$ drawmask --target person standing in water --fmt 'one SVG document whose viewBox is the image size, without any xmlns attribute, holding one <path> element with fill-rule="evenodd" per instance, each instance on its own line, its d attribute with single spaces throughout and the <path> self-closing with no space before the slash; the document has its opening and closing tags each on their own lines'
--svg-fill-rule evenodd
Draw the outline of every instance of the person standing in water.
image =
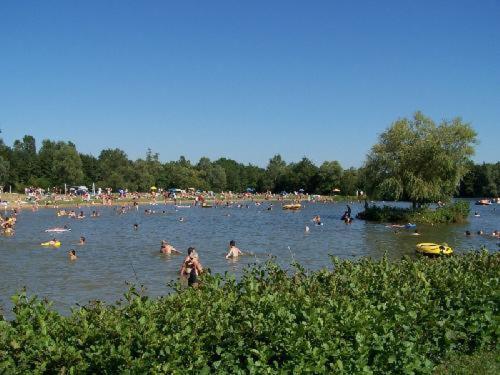
<svg viewBox="0 0 500 375">
<path fill-rule="evenodd" d="M 236 247 L 235 242 L 234 240 L 231 240 L 229 244 L 229 251 L 227 255 L 226 254 L 226 259 L 232 258 L 236 258 L 241 255 L 243 255 L 243 253 L 240 249 Z"/>
<path fill-rule="evenodd" d="M 199 263 L 198 255 L 194 247 L 189 247 L 187 251 L 188 255 L 184 260 L 182 264 L 180 272 L 181 276 L 188 278 L 188 286 L 198 287 L 198 276 L 203 272 L 203 268 L 200 262 Z"/>
</svg>

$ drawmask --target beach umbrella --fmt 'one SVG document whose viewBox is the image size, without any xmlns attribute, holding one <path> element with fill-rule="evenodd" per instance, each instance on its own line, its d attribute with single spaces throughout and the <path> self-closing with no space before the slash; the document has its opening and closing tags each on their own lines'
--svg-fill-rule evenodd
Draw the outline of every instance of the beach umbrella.
<svg viewBox="0 0 500 375">
<path fill-rule="evenodd" d="M 154 186 L 153 186 L 149 189 L 153 190 L 157 190 L 158 189 Z"/>
<path fill-rule="evenodd" d="M 337 188 L 335 188 L 331 190 L 333 191 L 331 192 L 337 193 L 341 192 L 341 190 Z"/>
</svg>

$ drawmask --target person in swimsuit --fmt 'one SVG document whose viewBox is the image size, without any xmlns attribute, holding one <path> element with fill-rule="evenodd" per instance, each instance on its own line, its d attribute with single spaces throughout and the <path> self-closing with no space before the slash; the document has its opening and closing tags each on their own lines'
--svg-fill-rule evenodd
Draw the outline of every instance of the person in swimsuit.
<svg viewBox="0 0 500 375">
<path fill-rule="evenodd" d="M 162 239 L 161 244 L 160 252 L 163 254 L 169 255 L 173 253 L 177 254 L 181 254 L 181 252 L 177 250 L 165 240 L 163 240 Z"/>
<path fill-rule="evenodd" d="M 78 258 L 76 254 L 76 251 L 73 249 L 68 252 L 69 259 L 72 261 L 77 259 Z"/>
<path fill-rule="evenodd" d="M 243 255 L 243 253 L 240 249 L 236 247 L 235 242 L 234 240 L 231 240 L 229 244 L 229 251 L 227 255 L 226 254 L 226 259 L 232 258 L 236 258 L 241 255 Z"/>
<path fill-rule="evenodd" d="M 194 247 L 189 247 L 187 251 L 188 255 L 184 260 L 182 264 L 180 272 L 182 277 L 188 277 L 188 286 L 198 287 L 198 282 L 197 277 L 204 271 L 200 262 L 199 263 L 198 255 Z"/>
<path fill-rule="evenodd" d="M 81 236 L 78 244 L 81 245 L 85 245 L 86 241 L 86 238 L 83 236 Z"/>
</svg>

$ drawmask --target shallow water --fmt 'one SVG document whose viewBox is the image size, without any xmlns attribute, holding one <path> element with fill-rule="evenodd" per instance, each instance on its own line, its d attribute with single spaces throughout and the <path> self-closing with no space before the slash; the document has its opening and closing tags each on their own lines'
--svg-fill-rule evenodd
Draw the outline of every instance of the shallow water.
<svg viewBox="0 0 500 375">
<path fill-rule="evenodd" d="M 269 255 L 275 256 L 280 264 L 286 267 L 294 260 L 311 269 L 331 266 L 329 254 L 350 259 L 366 256 L 380 259 L 386 251 L 390 258 L 399 258 L 405 255 L 414 256 L 415 244 L 421 242 L 446 242 L 458 253 L 485 246 L 496 252 L 498 241 L 488 236 L 464 236 L 465 229 L 474 233 L 481 229 L 489 234 L 499 228 L 500 205 L 482 206 L 471 206 L 471 212 L 478 211 L 481 217 L 470 216 L 468 224 L 440 226 L 418 226 L 422 236 L 412 236 L 410 231 L 403 230 L 398 234 L 383 225 L 356 220 L 350 225 L 345 225 L 339 218 L 347 207 L 341 203 L 305 203 L 301 211 L 283 211 L 277 203 L 271 211 L 266 210 L 267 202 L 258 207 L 249 201 L 249 206 L 203 209 L 198 207 L 175 210 L 172 205 L 144 206 L 118 216 L 115 207 L 99 208 L 100 218 L 90 218 L 91 208 L 84 208 L 87 218 L 80 220 L 57 217 L 54 209 L 42 209 L 37 212 L 23 211 L 19 214 L 15 237 L 0 237 L 0 303 L 6 316 L 11 316 L 10 296 L 25 286 L 28 292 L 53 301 L 56 309 L 66 314 L 74 306 L 96 299 L 113 302 L 121 298 L 129 282 L 144 285 L 151 296 L 162 295 L 169 291 L 166 283 L 177 278 L 183 256 L 166 256 L 159 253 L 160 241 L 165 238 L 184 254 L 188 246 L 196 246 L 203 266 L 220 273 L 230 272 L 240 276 L 243 266 L 257 262 L 265 262 Z M 55 237 L 53 233 L 45 233 L 44 229 L 68 224 L 73 231 L 55 235 L 63 244 L 58 249 L 44 248 L 38 245 Z M 228 241 L 235 239 L 239 248 L 252 254 L 234 261 L 225 259 Z M 79 260 L 72 262 L 68 261 L 67 252 L 75 247 Z M 321 215 L 324 226 L 317 226 L 310 219 L 317 214 Z M 352 216 L 363 209 L 362 203 L 352 203 Z M 87 244 L 83 246 L 76 245 L 81 234 L 87 238 Z M 156 214 L 144 215 L 145 208 L 156 210 Z M 139 224 L 139 230 L 132 229 L 134 222 Z M 305 233 L 305 225 L 310 226 L 310 233 Z M 185 218 L 184 222 L 178 221 L 181 216 Z"/>
</svg>

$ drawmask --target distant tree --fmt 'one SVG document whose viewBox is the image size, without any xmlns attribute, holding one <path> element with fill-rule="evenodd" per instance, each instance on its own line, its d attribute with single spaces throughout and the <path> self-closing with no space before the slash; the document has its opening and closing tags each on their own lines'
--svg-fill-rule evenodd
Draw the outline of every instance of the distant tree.
<svg viewBox="0 0 500 375">
<path fill-rule="evenodd" d="M 9 172 L 10 166 L 10 161 L 9 163 L 10 155 L 10 149 L 4 143 L 3 139 L 0 138 L 0 185 L 4 186 L 9 182 L 10 170 Z"/>
<path fill-rule="evenodd" d="M 246 187 L 242 178 L 242 170 L 244 167 L 243 165 L 231 159 L 221 158 L 214 162 L 214 165 L 218 165 L 224 169 L 226 177 L 226 189 L 235 192 L 239 192 L 243 191 Z"/>
<path fill-rule="evenodd" d="M 276 191 L 280 189 L 277 187 L 278 181 L 282 175 L 286 173 L 287 164 L 282 158 L 280 154 L 275 154 L 269 161 L 266 170 L 266 176 L 269 182 L 267 187 L 271 190 Z"/>
<path fill-rule="evenodd" d="M 463 123 L 460 118 L 456 118 L 451 121 L 444 121 L 438 126 L 429 118 L 418 112 L 410 119 L 403 118 L 392 124 L 390 128 L 380 135 L 378 143 L 373 146 L 365 164 L 370 191 L 383 198 L 399 200 L 403 199 L 410 200 L 414 206 L 429 202 L 448 199 L 456 192 L 460 182 L 467 171 L 469 159 L 473 154 L 476 141 L 476 134 L 469 124 Z"/>
<path fill-rule="evenodd" d="M 0 156 L 0 184 L 1 186 L 5 186 L 7 184 L 9 176 L 9 170 L 10 166 L 8 161 L 3 158 L 3 156 Z"/>
<path fill-rule="evenodd" d="M 340 187 L 341 180 L 343 172 L 341 165 L 338 161 L 325 161 L 319 168 L 317 181 L 316 192 L 320 194 L 331 194 L 333 189 Z"/>
<path fill-rule="evenodd" d="M 73 143 L 57 142 L 57 148 L 54 153 L 54 157 L 52 167 L 52 180 L 58 185 L 62 185 L 66 183 L 70 185 L 78 185 L 83 183 L 83 178 L 84 178 L 80 156 Z"/>
<path fill-rule="evenodd" d="M 293 186 L 290 187 L 294 190 L 298 190 L 303 189 L 309 193 L 314 193 L 316 189 L 316 177 L 318 173 L 318 167 L 310 160 L 306 157 L 304 157 L 297 163 L 292 165 L 291 168 L 293 178 L 291 179 Z"/>
<path fill-rule="evenodd" d="M 196 165 L 196 167 L 200 172 L 207 171 L 212 167 L 212 164 L 209 158 L 207 157 L 201 157 L 199 161 Z"/>
<path fill-rule="evenodd" d="M 219 192 L 226 189 L 227 182 L 226 173 L 223 167 L 219 165 L 216 165 L 209 169 L 207 177 L 208 184 L 212 190 Z"/>
<path fill-rule="evenodd" d="M 99 162 L 97 158 L 92 155 L 86 154 L 80 154 L 80 158 L 82 162 L 82 169 L 84 176 L 83 180 L 85 185 L 91 187 L 92 183 L 96 183 L 99 179 Z"/>
<path fill-rule="evenodd" d="M 40 166 L 40 176 L 45 178 L 52 182 L 51 185 L 53 185 L 57 182 L 53 181 L 53 169 L 54 155 L 57 148 L 57 143 L 50 140 L 46 139 L 42 141 L 42 145 L 38 153 L 38 155 Z"/>
<path fill-rule="evenodd" d="M 358 169 L 354 168 L 350 168 L 345 170 L 342 175 L 340 179 L 340 186 L 341 194 L 346 195 L 351 195 L 351 196 L 355 195 L 360 185 L 359 182 L 359 174 Z"/>
<path fill-rule="evenodd" d="M 134 187 L 131 181 L 132 163 L 127 157 L 126 153 L 122 150 L 118 149 L 107 149 L 102 150 L 98 158 L 99 166 L 99 186 L 110 187 L 115 190 L 121 188 L 130 188 Z"/>
<path fill-rule="evenodd" d="M 254 165 L 249 164 L 244 166 L 242 170 L 242 184 L 244 187 L 244 191 L 247 188 L 252 188 L 260 192 L 268 190 L 264 188 L 265 173 L 264 169 Z"/>
<path fill-rule="evenodd" d="M 29 135 L 25 135 L 22 140 L 16 140 L 13 146 L 10 163 L 11 167 L 10 170 L 13 175 L 13 179 L 22 184 L 27 184 L 32 177 L 37 177 L 40 172 L 39 170 L 38 157 L 36 149 L 36 142 L 33 136 Z"/>
</svg>

